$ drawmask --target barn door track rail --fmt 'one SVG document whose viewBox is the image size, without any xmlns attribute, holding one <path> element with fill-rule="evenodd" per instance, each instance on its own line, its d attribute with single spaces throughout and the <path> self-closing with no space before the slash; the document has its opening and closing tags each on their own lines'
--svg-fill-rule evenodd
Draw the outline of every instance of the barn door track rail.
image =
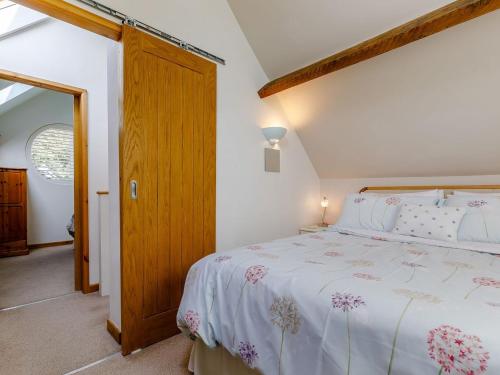
<svg viewBox="0 0 500 375">
<path fill-rule="evenodd" d="M 121 12 L 120 12 L 98 2 L 93 0 L 76 0 L 79 2 L 119 20 L 120 22 L 129 26 L 135 27 L 169 42 L 185 50 L 196 54 L 220 64 L 225 65 L 226 63 L 224 59 L 217 56 L 182 40 L 145 23 L 130 17 Z"/>
</svg>

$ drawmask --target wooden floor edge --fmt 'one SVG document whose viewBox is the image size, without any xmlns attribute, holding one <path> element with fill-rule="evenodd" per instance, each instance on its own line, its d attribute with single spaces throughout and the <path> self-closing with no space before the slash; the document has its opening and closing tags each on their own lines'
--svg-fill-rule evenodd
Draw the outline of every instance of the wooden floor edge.
<svg viewBox="0 0 500 375">
<path fill-rule="evenodd" d="M 28 247 L 29 250 L 44 248 L 60 246 L 73 244 L 75 242 L 72 240 L 64 240 L 66 241 L 61 241 L 45 243 L 35 244 L 29 244 Z"/>
<path fill-rule="evenodd" d="M 121 345 L 121 332 L 120 330 L 111 320 L 107 319 L 107 323 L 106 324 L 107 330 L 117 343 Z"/>
</svg>

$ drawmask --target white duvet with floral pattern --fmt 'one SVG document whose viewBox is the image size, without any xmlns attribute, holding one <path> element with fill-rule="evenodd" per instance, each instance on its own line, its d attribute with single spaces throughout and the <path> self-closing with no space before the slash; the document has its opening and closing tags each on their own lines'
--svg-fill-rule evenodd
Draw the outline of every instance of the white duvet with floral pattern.
<svg viewBox="0 0 500 375">
<path fill-rule="evenodd" d="M 267 375 L 323 375 L 350 374 L 355 375 L 500 374 L 500 258 L 487 252 L 498 253 L 499 245 L 473 244 L 461 247 L 485 251 L 481 252 L 458 248 L 458 244 L 413 240 L 409 243 L 401 242 L 401 237 L 379 232 L 362 231 L 345 234 L 330 231 L 318 234 L 298 236 L 211 255 L 197 262 L 190 270 L 178 315 L 178 324 L 185 332 L 202 340 L 209 346 L 222 345 L 248 365 Z"/>
</svg>

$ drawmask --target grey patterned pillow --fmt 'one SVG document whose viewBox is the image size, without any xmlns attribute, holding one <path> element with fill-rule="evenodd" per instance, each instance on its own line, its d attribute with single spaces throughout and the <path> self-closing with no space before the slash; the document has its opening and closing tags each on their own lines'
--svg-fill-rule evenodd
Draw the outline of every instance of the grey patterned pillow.
<svg viewBox="0 0 500 375">
<path fill-rule="evenodd" d="M 458 228 L 466 212 L 466 208 L 454 207 L 442 207 L 418 205 L 407 204 L 403 204 L 395 226 L 392 232 L 396 234 L 432 239 L 447 241 L 457 241 Z"/>
</svg>

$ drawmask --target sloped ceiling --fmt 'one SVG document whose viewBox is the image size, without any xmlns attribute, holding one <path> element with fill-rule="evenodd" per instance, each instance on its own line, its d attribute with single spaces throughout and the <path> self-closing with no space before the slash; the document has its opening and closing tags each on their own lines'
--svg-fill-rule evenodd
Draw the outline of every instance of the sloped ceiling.
<svg viewBox="0 0 500 375">
<path fill-rule="evenodd" d="M 438 8 L 452 2 L 448 0 L 316 0 L 311 1 L 305 0 L 228 0 L 228 1 L 246 36 L 269 78 L 273 79 L 326 57 L 409 21 Z"/>
<path fill-rule="evenodd" d="M 311 160 L 321 178 L 450 176 L 500 174 L 500 68 L 500 43 L 500 10 L 377 57 L 277 94 L 291 125 L 296 129 Z M 312 2 L 295 0 L 285 1 L 276 0 L 262 1 L 228 0 L 263 67 L 271 80 L 431 11 L 450 2 L 434 0 L 423 1 L 411 0 L 358 1 L 319 0 Z"/>
</svg>

